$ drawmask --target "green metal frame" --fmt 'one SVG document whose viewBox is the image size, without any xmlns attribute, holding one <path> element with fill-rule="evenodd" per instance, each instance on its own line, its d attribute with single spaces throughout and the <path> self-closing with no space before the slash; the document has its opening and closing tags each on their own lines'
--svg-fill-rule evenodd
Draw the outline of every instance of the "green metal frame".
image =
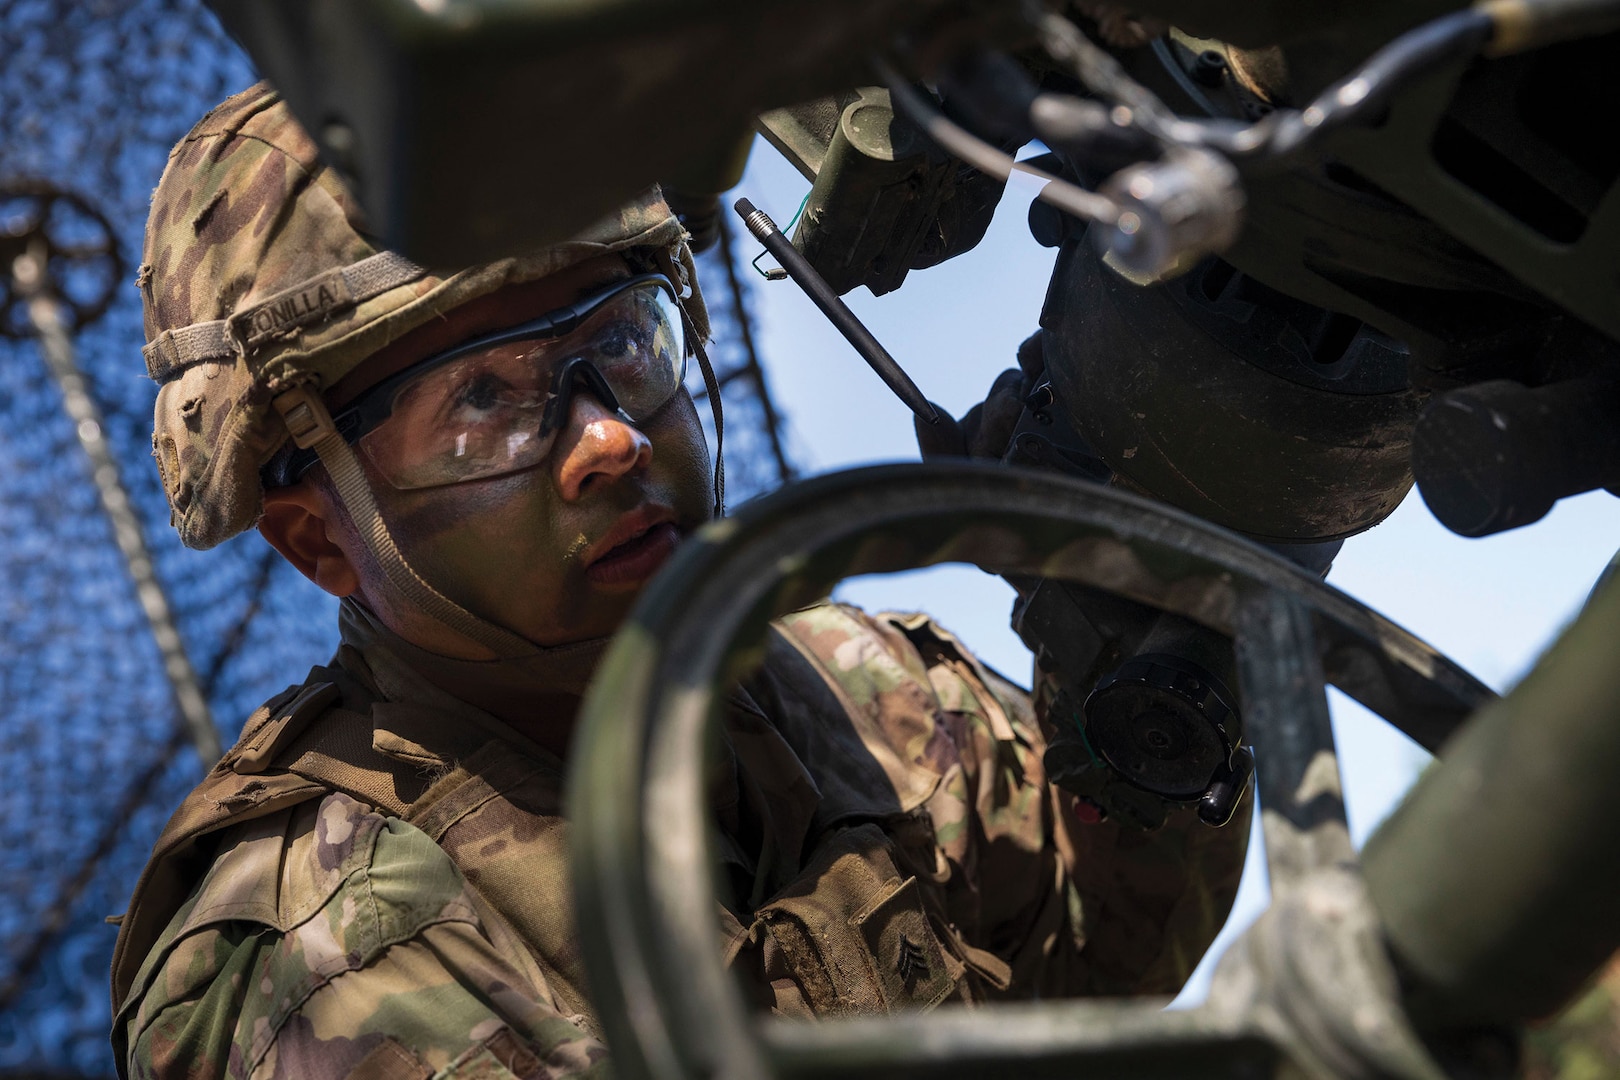
<svg viewBox="0 0 1620 1080">
<path fill-rule="evenodd" d="M 1117 491 L 1047 473 L 962 462 L 878 467 L 824 476 L 789 487 L 702 531 L 651 585 L 607 656 L 588 699 L 573 764 L 570 805 L 577 911 L 593 996 L 621 1073 L 631 1077 L 930 1076 L 1053 1075 L 1128 1065 L 1132 1076 L 1249 1076 L 1268 1073 L 1283 1051 L 1253 1016 L 1231 1011 L 1162 1012 L 1161 1002 L 1062 1002 L 809 1026 L 751 1017 L 723 965 L 714 938 L 715 893 L 704 767 L 722 689 L 753 663 L 769 620 L 821 597 L 845 577 L 963 561 L 992 572 L 1040 575 L 1096 587 L 1187 618 L 1235 639 L 1248 728 L 1257 753 L 1259 791 L 1274 895 L 1285 895 L 1309 875 L 1352 860 L 1324 687 L 1330 682 L 1433 750 L 1493 693 L 1416 637 L 1275 555 L 1190 515 Z"/>
</svg>

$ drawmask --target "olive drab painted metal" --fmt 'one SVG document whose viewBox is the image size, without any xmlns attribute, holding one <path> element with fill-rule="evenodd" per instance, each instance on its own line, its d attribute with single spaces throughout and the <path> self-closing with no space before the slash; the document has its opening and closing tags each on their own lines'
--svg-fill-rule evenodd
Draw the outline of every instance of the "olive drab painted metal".
<svg viewBox="0 0 1620 1080">
<path fill-rule="evenodd" d="M 969 171 L 932 144 L 917 126 L 895 111 L 886 88 L 864 87 L 844 94 L 767 112 L 757 120 L 761 134 L 813 183 L 793 236 L 793 244 L 840 296 L 865 283 L 875 296 L 899 288 L 910 270 L 927 268 L 971 249 L 983 238 L 1005 186 L 992 177 Z"/>
<path fill-rule="evenodd" d="M 1620 925 L 1614 917 L 1614 898 L 1620 890 L 1620 831 L 1609 808 L 1609 795 L 1620 760 L 1620 666 L 1615 663 L 1615 643 L 1620 640 L 1620 582 L 1611 577 L 1597 587 L 1585 608 L 1511 694 L 1487 707 L 1448 745 L 1443 768 L 1431 770 L 1368 843 L 1362 859 L 1385 932 L 1415 990 L 1415 1011 L 1444 1023 L 1499 1022 L 1545 1017 L 1559 1008 L 1620 950 Z"/>
<path fill-rule="evenodd" d="M 650 587 L 611 648 L 590 697 L 572 768 L 575 880 L 586 959 L 618 1070 L 636 1077 L 819 1075 L 835 1066 L 853 1075 L 970 1076 L 1069 1074 L 1086 1067 L 1147 1068 L 1145 1075 L 1253 1075 L 1245 1069 L 1283 1057 L 1328 1076 L 1317 1062 L 1398 1063 L 1397 1076 L 1429 1078 L 1435 1068 L 1393 996 L 1394 976 L 1360 889 L 1346 891 L 1338 877 L 1349 850 L 1326 710 L 1326 679 L 1428 745 L 1439 746 L 1492 693 L 1443 656 L 1289 562 L 1190 516 L 1099 486 L 1005 466 L 939 463 L 862 469 L 806 481 L 759 501 L 697 535 Z M 1247 967 L 1229 972 L 1226 1002 L 1183 1014 L 1162 1014 L 1159 1005 L 1046 1003 L 901 1020 L 891 1027 L 861 1021 L 802 1028 L 753 1024 L 714 953 L 703 914 L 713 903 L 701 767 L 719 685 L 757 660 L 759 634 L 772 616 L 819 596 L 844 577 L 948 562 L 1099 587 L 1234 637 L 1271 838 L 1278 848 L 1277 909 Z M 1320 956 L 1352 975 L 1357 996 L 1334 1002 L 1332 979 L 1287 975 L 1316 962 L 1295 947 L 1330 932 Z M 1391 1021 L 1359 1030 L 1354 1009 L 1375 1007 Z"/>
<path fill-rule="evenodd" d="M 318 149 L 274 89 L 262 82 L 215 107 L 174 149 L 155 192 L 138 278 L 145 316 L 147 371 L 160 385 L 155 411 L 153 448 L 175 525 L 188 547 L 210 548 L 255 524 L 263 495 L 258 471 L 289 436 L 272 398 L 300 384 L 326 389 L 382 346 L 465 302 L 511 284 L 533 281 L 596 255 L 637 249 L 656 253 L 691 294 L 685 302 L 701 338 L 709 330 L 683 230 L 655 189 L 570 239 L 531 253 L 452 272 L 431 271 L 377 247 L 363 213 L 338 172 L 322 163 Z"/>
<path fill-rule="evenodd" d="M 817 32 L 805 34 L 805 6 L 781 0 L 739 5 L 729 0 L 704 0 L 675 5 L 649 0 L 612 4 L 421 3 L 404 0 L 332 5 L 303 0 L 214 0 L 210 5 L 313 127 L 332 160 L 343 161 L 378 230 L 391 246 L 425 262 L 467 263 L 532 249 L 571 235 L 656 181 L 697 196 L 689 184 L 699 176 L 721 184 L 762 111 L 801 102 L 870 80 L 866 56 L 871 44 L 948 11 L 960 17 L 966 9 L 950 0 L 823 0 L 815 13 Z M 1017 6 L 997 3 L 971 12 L 973 27 L 987 39 L 1007 35 Z M 544 132 L 544 138 L 511 138 L 513 131 Z M 351 62 L 361 51 L 376 58 L 374 65 Z"/>
</svg>

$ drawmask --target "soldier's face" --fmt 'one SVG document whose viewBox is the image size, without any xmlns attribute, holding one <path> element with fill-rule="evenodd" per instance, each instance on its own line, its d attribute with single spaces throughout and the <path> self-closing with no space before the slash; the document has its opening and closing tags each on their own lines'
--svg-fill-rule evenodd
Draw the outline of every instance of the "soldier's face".
<svg viewBox="0 0 1620 1080">
<path fill-rule="evenodd" d="M 667 559 L 678 541 L 708 518 L 711 505 L 709 459 L 695 405 L 683 389 L 643 422 L 632 424 L 607 409 L 588 391 L 575 392 L 567 419 L 547 456 L 532 468 L 489 478 L 405 491 L 391 485 L 367 456 L 361 455 L 380 509 L 398 546 L 417 571 L 453 601 L 540 644 L 551 645 L 607 635 L 621 623 L 640 588 Z M 528 320 L 569 303 L 629 274 L 625 261 L 615 256 L 588 262 L 532 285 L 509 289 L 466 306 L 372 358 L 328 395 L 337 406 L 389 375 L 466 339 Z M 442 629 L 400 606 L 363 549 L 355 552 L 357 593 L 402 635 L 436 651 L 465 655 L 469 651 L 442 638 Z"/>
</svg>

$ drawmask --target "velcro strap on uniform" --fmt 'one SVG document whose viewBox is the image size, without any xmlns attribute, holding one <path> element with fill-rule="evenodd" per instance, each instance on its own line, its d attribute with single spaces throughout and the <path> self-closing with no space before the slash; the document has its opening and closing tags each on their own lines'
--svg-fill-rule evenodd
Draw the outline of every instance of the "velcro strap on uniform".
<svg viewBox="0 0 1620 1080">
<path fill-rule="evenodd" d="M 232 357 L 292 330 L 327 319 L 330 315 L 422 277 L 428 271 L 395 252 L 383 251 L 346 267 L 332 269 L 273 296 L 224 320 L 205 322 L 164 331 L 142 349 L 150 378 L 161 384 L 169 381 L 196 364 Z"/>
</svg>

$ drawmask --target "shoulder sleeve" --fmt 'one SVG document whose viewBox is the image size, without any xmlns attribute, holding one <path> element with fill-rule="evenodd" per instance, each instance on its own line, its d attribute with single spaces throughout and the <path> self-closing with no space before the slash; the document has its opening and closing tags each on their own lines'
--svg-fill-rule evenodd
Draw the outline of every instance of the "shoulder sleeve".
<svg viewBox="0 0 1620 1080">
<path fill-rule="evenodd" d="M 1040 699 L 981 663 L 961 642 L 923 615 L 886 614 L 869 617 L 845 610 L 846 617 L 871 627 L 863 653 L 883 652 L 893 670 L 921 674 L 937 701 L 937 721 L 954 752 L 932 756 L 932 766 L 944 766 L 940 781 L 925 805 L 933 826 L 936 865 L 948 869 L 945 887 L 953 922 L 973 946 L 994 953 L 1011 969 L 1006 992 L 1013 996 L 1170 994 L 1180 988 L 1220 929 L 1232 905 L 1246 852 L 1252 799 L 1246 801 L 1234 821 L 1223 829 L 1208 829 L 1186 810 L 1150 834 L 1107 822 L 1082 822 L 1071 796 L 1047 782 L 1044 769 L 1045 740 Z"/>
<path fill-rule="evenodd" d="M 530 1076 L 594 1076 L 605 1070 L 605 1049 L 570 1017 L 561 1014 L 534 962 L 500 917 L 489 911 L 446 855 L 424 833 L 396 819 L 386 819 L 340 794 L 322 801 L 308 843 L 289 843 L 287 858 L 270 904 L 265 881 L 222 882 L 212 873 L 163 939 L 133 1007 L 118 1018 L 128 1045 L 127 1076 L 331 1077 Z M 225 911 L 220 896 L 235 892 L 235 911 Z M 319 878 L 339 876 L 330 891 Z"/>
</svg>

